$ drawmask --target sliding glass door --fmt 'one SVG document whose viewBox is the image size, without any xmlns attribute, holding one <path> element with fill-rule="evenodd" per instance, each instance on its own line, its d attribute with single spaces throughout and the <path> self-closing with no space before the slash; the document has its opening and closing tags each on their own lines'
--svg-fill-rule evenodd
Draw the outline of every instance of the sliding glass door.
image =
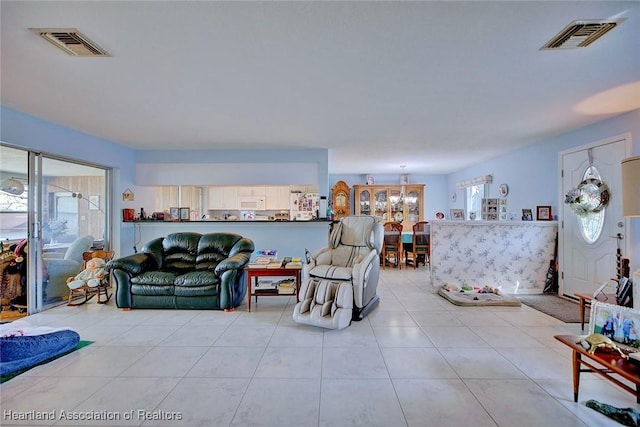
<svg viewBox="0 0 640 427">
<path fill-rule="evenodd" d="M 42 156 L 42 192 L 42 232 L 43 280 L 42 295 L 43 307 L 67 299 L 69 291 L 66 282 L 67 278 L 75 276 L 82 268 L 82 253 L 91 249 L 104 249 L 107 236 L 106 217 L 107 171 L 103 168 Z"/>
<path fill-rule="evenodd" d="M 2 221 L 0 232 L 6 250 L 26 240 L 29 251 L 25 261 L 24 289 L 20 292 L 30 314 L 67 301 L 69 291 L 65 281 L 82 270 L 82 253 L 91 249 L 110 249 L 110 231 L 109 204 L 110 172 L 107 168 L 22 150 L 0 145 L 2 187 L 0 193 L 0 214 Z M 3 296 L 3 308 L 15 309 L 14 305 L 4 306 L 7 302 Z"/>
</svg>

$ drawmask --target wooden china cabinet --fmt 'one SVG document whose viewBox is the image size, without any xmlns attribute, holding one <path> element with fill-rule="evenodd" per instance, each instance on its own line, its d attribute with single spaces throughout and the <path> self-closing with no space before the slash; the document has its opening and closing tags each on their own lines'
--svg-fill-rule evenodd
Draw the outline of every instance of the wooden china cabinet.
<svg viewBox="0 0 640 427">
<path fill-rule="evenodd" d="M 382 217 L 384 221 L 394 221 L 403 223 L 403 231 L 412 231 L 413 224 L 424 219 L 423 205 L 424 195 L 424 184 L 413 184 L 404 186 L 404 195 L 402 195 L 402 185 L 354 185 L 355 215 L 373 215 Z"/>
<path fill-rule="evenodd" d="M 332 202 L 333 218 L 336 222 L 342 218 L 350 215 L 350 187 L 343 181 L 337 181 L 332 190 Z"/>
</svg>

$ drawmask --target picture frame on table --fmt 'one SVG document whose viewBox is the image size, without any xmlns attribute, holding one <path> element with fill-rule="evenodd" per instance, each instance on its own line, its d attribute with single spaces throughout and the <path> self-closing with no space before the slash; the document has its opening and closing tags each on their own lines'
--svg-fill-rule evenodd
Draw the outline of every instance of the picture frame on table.
<svg viewBox="0 0 640 427">
<path fill-rule="evenodd" d="M 464 209 L 450 209 L 450 214 L 452 222 L 453 221 L 464 221 L 465 219 L 465 213 Z"/>
<path fill-rule="evenodd" d="M 178 207 L 170 207 L 169 212 L 169 220 L 172 221 L 179 221 L 180 219 L 180 208 Z"/>
<path fill-rule="evenodd" d="M 522 220 L 525 221 L 533 221 L 532 209 L 522 209 Z"/>
<path fill-rule="evenodd" d="M 593 301 L 591 307 L 591 311 L 589 327 L 589 334 L 596 333 L 604 335 L 609 338 L 617 344 L 623 349 L 636 352 L 640 347 L 640 338 L 635 332 L 640 324 L 640 311 L 630 308 L 598 301 Z"/>
<path fill-rule="evenodd" d="M 182 221 L 189 221 L 190 219 L 190 208 L 188 207 L 180 207 L 179 210 L 179 220 Z"/>
<path fill-rule="evenodd" d="M 551 210 L 551 206 L 537 206 L 536 211 L 536 220 L 541 221 L 548 221 L 552 220 Z"/>
<path fill-rule="evenodd" d="M 444 212 L 440 211 L 437 211 L 435 214 L 435 219 L 438 220 L 445 220 L 445 216 Z"/>
</svg>

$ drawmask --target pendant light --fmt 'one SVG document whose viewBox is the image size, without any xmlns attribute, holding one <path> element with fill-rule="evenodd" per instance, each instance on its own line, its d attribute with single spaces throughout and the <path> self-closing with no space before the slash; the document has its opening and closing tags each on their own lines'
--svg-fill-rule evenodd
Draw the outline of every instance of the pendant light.
<svg viewBox="0 0 640 427">
<path fill-rule="evenodd" d="M 9 194 L 18 196 L 24 193 L 25 189 L 24 185 L 16 179 L 12 177 L 8 179 L 3 180 L 0 186 L 0 190 Z"/>
<path fill-rule="evenodd" d="M 404 203 L 405 193 L 405 184 L 407 180 L 407 176 L 404 172 L 406 165 L 400 165 L 401 170 L 400 179 L 401 188 L 400 193 L 400 203 Z"/>
</svg>

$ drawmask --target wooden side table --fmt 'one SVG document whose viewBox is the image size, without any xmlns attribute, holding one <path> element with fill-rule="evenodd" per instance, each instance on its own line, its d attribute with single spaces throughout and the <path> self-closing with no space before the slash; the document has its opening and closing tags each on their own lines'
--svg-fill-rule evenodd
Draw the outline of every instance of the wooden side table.
<svg viewBox="0 0 640 427">
<path fill-rule="evenodd" d="M 257 300 L 258 296 L 290 296 L 290 294 L 282 294 L 278 293 L 277 289 L 272 292 L 265 292 L 255 293 L 255 286 L 260 277 L 293 277 L 295 281 L 294 294 L 297 302 L 301 281 L 301 266 L 297 266 L 274 268 L 268 268 L 264 266 L 255 266 L 251 265 L 244 268 L 247 275 L 247 293 L 248 311 L 251 312 L 251 297 L 253 296 Z"/>
<path fill-rule="evenodd" d="M 581 372 L 588 372 L 595 373 L 610 381 L 636 396 L 637 403 L 640 403 L 640 366 L 622 357 L 616 352 L 609 352 L 605 350 L 597 351 L 593 354 L 589 353 L 582 345 L 576 342 L 581 337 L 574 335 L 555 335 L 554 338 L 572 349 L 572 359 L 574 402 L 578 402 L 578 397 Z M 620 377 L 634 384 L 636 389 L 621 381 Z M 580 368 L 583 364 L 587 369 Z"/>
<path fill-rule="evenodd" d="M 581 329 L 584 330 L 584 325 L 585 321 L 584 317 L 586 305 L 587 306 L 591 307 L 591 304 L 594 299 L 593 295 L 589 294 L 576 293 L 574 294 L 579 300 L 579 305 L 581 324 Z M 616 304 L 616 296 L 612 294 L 599 294 L 595 299 L 597 301 L 604 302 L 612 304 Z"/>
</svg>

